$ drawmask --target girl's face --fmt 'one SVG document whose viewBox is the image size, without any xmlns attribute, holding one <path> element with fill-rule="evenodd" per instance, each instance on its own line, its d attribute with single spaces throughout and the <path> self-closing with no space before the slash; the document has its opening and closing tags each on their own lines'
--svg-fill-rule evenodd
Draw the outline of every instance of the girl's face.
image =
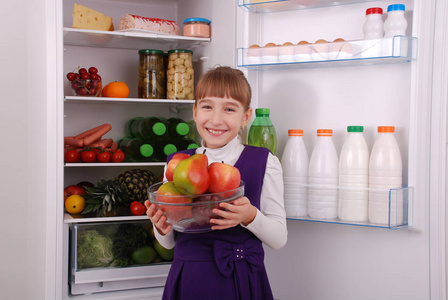
<svg viewBox="0 0 448 300">
<path fill-rule="evenodd" d="M 219 148 L 224 146 L 238 135 L 239 130 L 245 127 L 251 119 L 252 109 L 250 108 L 246 111 L 240 102 L 231 98 L 207 97 L 197 101 L 197 103 L 193 107 L 193 115 L 197 128 L 198 132 L 204 141 L 206 146 L 210 148 Z"/>
</svg>

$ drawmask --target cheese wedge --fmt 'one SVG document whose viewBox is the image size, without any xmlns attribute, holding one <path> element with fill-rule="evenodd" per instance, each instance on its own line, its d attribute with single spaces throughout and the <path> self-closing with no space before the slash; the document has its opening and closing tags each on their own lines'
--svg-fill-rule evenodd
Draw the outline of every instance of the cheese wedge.
<svg viewBox="0 0 448 300">
<path fill-rule="evenodd" d="M 114 29 L 112 18 L 104 14 L 84 6 L 75 3 L 73 13 L 73 28 L 83 29 L 98 30 L 113 31 Z"/>
</svg>

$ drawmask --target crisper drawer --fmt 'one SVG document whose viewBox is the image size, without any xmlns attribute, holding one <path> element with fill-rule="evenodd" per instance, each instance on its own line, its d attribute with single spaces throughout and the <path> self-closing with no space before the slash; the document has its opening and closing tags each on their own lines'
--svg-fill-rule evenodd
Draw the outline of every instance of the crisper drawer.
<svg viewBox="0 0 448 300">
<path fill-rule="evenodd" d="M 72 295 L 140 288 L 159 287 L 164 286 L 171 264 L 173 251 L 165 249 L 158 244 L 153 235 L 151 221 L 137 221 L 108 222 L 94 223 L 74 223 L 70 225 L 70 291 Z"/>
</svg>

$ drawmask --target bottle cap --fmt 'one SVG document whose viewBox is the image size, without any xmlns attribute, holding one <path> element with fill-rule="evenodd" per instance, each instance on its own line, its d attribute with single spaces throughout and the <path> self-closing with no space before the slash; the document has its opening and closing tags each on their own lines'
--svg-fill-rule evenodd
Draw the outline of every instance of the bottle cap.
<svg viewBox="0 0 448 300">
<path fill-rule="evenodd" d="M 189 127 L 187 123 L 182 122 L 182 123 L 177 124 L 176 128 L 175 129 L 178 134 L 183 136 L 188 134 L 189 130 Z"/>
<path fill-rule="evenodd" d="M 391 133 L 395 132 L 395 127 L 393 126 L 378 126 L 378 132 L 393 132 Z"/>
<path fill-rule="evenodd" d="M 366 11 L 366 15 L 373 14 L 382 14 L 383 12 L 382 8 L 378 7 L 371 7 L 373 8 L 368 8 Z"/>
<path fill-rule="evenodd" d="M 347 128 L 347 132 L 363 132 L 364 128 L 363 126 L 348 126 Z"/>
<path fill-rule="evenodd" d="M 153 154 L 154 150 L 152 146 L 148 144 L 143 144 L 140 148 L 140 154 L 145 157 L 149 157 Z"/>
<path fill-rule="evenodd" d="M 256 115 L 269 115 L 270 113 L 270 109 L 268 108 L 257 108 L 255 111 Z"/>
<path fill-rule="evenodd" d="M 403 4 L 391 4 L 393 5 L 389 5 L 387 10 L 388 12 L 391 11 L 399 11 L 397 10 L 405 11 L 405 5 Z"/>
<path fill-rule="evenodd" d="M 152 129 L 154 133 L 155 134 L 159 136 L 165 134 L 166 130 L 166 126 L 162 123 L 160 122 L 158 122 L 153 125 Z"/>
<path fill-rule="evenodd" d="M 292 129 L 288 130 L 288 136 L 303 136 L 303 130 L 301 129 Z"/>
<path fill-rule="evenodd" d="M 198 146 L 196 143 L 192 143 L 188 145 L 187 148 L 188 149 L 194 149 L 199 148 L 199 144 Z"/>
<path fill-rule="evenodd" d="M 317 132 L 317 136 L 332 136 L 333 131 L 331 130 L 333 129 L 318 129 Z"/>
<path fill-rule="evenodd" d="M 195 22 L 203 22 L 209 24 L 210 24 L 210 20 L 203 18 L 188 18 L 186 19 L 185 19 L 183 23 L 186 24 L 184 23 Z"/>
<path fill-rule="evenodd" d="M 177 147 L 175 145 L 171 144 L 166 144 L 163 149 L 164 154 L 167 155 L 171 154 L 172 153 L 177 152 Z"/>
</svg>

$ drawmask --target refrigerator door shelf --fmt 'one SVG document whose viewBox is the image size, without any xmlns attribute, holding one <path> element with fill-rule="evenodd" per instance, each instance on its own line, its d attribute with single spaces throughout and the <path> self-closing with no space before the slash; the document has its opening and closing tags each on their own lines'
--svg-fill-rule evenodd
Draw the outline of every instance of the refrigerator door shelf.
<svg viewBox="0 0 448 300">
<path fill-rule="evenodd" d="M 378 223 L 372 223 L 368 221 L 364 222 L 360 222 L 344 221 L 337 218 L 324 220 L 310 217 L 309 216 L 301 217 L 288 216 L 288 211 L 287 214 L 287 220 L 294 220 L 338 224 L 380 228 L 391 229 L 395 230 L 412 226 L 412 205 L 414 192 L 413 187 L 406 187 L 390 189 L 389 191 L 385 190 L 379 190 L 364 188 L 347 188 L 338 186 L 336 188 L 340 196 L 344 191 L 352 194 L 360 192 L 371 193 L 384 193 L 389 195 L 389 201 L 382 206 L 386 210 L 385 213 L 384 220 L 382 220 Z M 314 187 L 310 185 L 303 185 L 309 189 Z M 327 187 L 319 187 L 320 190 L 324 190 Z M 335 187 L 328 187 L 328 189 L 335 189 Z"/>
<path fill-rule="evenodd" d="M 159 34 L 156 33 L 112 31 L 107 31 L 89 30 L 69 28 L 65 27 L 64 30 L 64 45 L 83 46 L 87 46 L 107 48 L 130 49 L 134 49 L 136 50 L 148 48 L 148 41 L 154 49 L 167 50 L 175 48 L 188 49 L 192 49 L 205 42 L 210 42 L 210 38 L 203 38 L 187 37 L 175 35 Z"/>
<path fill-rule="evenodd" d="M 331 6 L 335 6 L 358 3 L 377 1 L 375 0 L 347 0 L 343 1 L 327 0 L 238 0 L 238 6 L 243 7 L 252 12 L 259 13 L 266 13 L 284 11 L 306 9 L 314 8 Z"/>
<path fill-rule="evenodd" d="M 312 44 L 307 44 L 288 46 L 282 46 L 263 48 L 238 48 L 237 61 L 238 66 L 247 68 L 253 70 L 269 70 L 293 68 L 309 68 L 366 65 L 381 64 L 404 63 L 409 62 L 417 58 L 417 38 L 413 37 L 399 36 L 394 36 L 396 37 L 371 40 L 361 40 Z"/>
</svg>

